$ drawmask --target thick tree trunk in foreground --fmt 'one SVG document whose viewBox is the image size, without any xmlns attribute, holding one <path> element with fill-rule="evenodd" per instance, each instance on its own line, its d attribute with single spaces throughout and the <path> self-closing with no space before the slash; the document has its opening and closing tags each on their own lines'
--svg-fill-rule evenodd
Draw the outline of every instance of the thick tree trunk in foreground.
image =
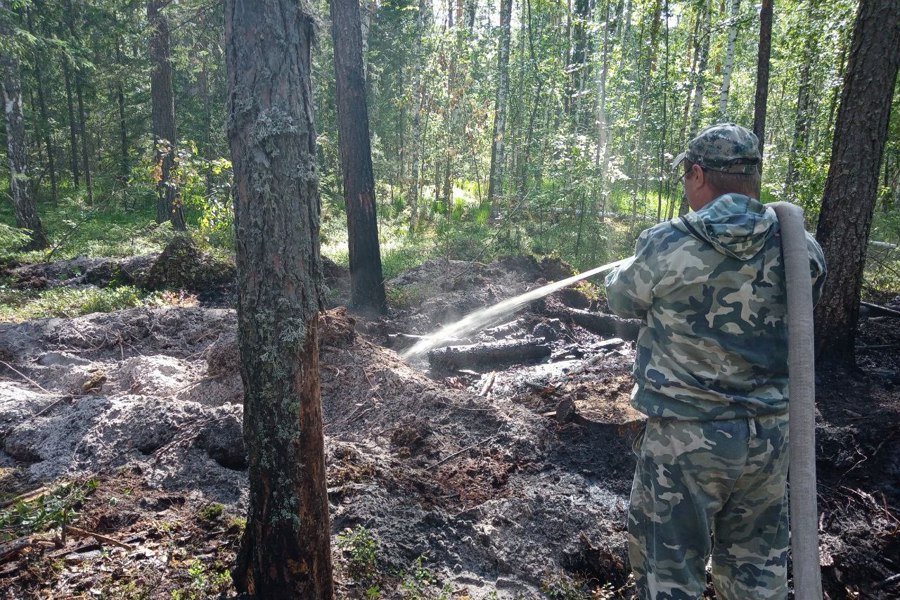
<svg viewBox="0 0 900 600">
<path fill-rule="evenodd" d="M 322 306 L 321 290 L 322 268 L 319 246 L 320 208 L 310 72 L 314 21 L 295 0 L 227 0 L 225 6 L 226 61 L 228 73 L 228 136 L 233 164 L 238 298 L 238 328 L 244 390 L 244 437 L 248 452 L 250 488 L 247 525 L 233 575 L 238 590 L 269 600 L 330 600 L 334 597 L 318 364 L 317 319 Z"/>
<path fill-rule="evenodd" d="M 48 244 L 35 206 L 27 164 L 27 147 L 22 99 L 22 93 L 18 59 L 11 53 L 0 47 L 0 86 L 2 90 L 7 142 L 10 195 L 15 214 L 16 226 L 29 231 L 30 240 L 25 249 L 37 249 L 46 248 Z M 11 15 L 6 0 L 0 0 L 0 38 L 10 39 L 12 26 L 8 21 Z"/>
<path fill-rule="evenodd" d="M 360 8 L 357 0 L 331 0 L 332 29 L 336 78 L 336 98 L 342 173 L 348 225 L 349 261 L 351 284 L 351 308 L 366 313 L 385 314 L 386 306 L 377 224 L 374 178 L 372 164 L 360 25 Z"/>
<path fill-rule="evenodd" d="M 152 131 L 154 143 L 157 169 L 157 224 L 171 220 L 174 229 L 182 231 L 186 229 L 183 212 L 176 184 L 173 180 L 173 172 L 175 165 L 176 130 L 173 83 L 173 70 L 171 59 L 168 17 L 161 12 L 172 0 L 149 0 L 147 7 L 147 17 L 151 32 L 150 42 L 151 76 Z"/>
<path fill-rule="evenodd" d="M 900 61 L 900 3 L 895 0 L 866 0 L 860 3 L 834 136 L 831 161 L 816 236 L 823 248 L 828 269 L 828 280 L 816 312 L 816 342 L 817 356 L 850 366 L 855 362 L 854 347 L 867 245 L 878 188 L 878 176 L 887 135 L 893 93 Z"/>
<path fill-rule="evenodd" d="M 764 155 L 765 135 L 765 128 L 767 108 L 771 47 L 771 36 L 773 20 L 773 8 L 774 0 L 762 0 L 760 15 L 760 26 L 757 69 L 757 74 L 754 111 L 753 131 L 759 140 L 760 155 Z"/>
<path fill-rule="evenodd" d="M 502 190 L 507 110 L 509 87 L 509 68 L 508 68 L 510 49 L 512 0 L 501 0 L 500 15 L 500 24 L 501 30 L 499 43 L 498 62 L 498 75 L 499 79 L 495 101 L 495 110 L 493 132 L 488 194 L 490 205 L 490 213 L 492 218 L 497 216 L 498 206 L 498 199 Z"/>
</svg>

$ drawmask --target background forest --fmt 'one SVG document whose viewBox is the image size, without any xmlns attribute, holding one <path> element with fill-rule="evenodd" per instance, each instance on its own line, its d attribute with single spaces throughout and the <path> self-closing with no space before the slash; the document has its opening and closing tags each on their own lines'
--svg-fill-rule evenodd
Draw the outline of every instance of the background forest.
<svg viewBox="0 0 900 600">
<path fill-rule="evenodd" d="M 701 127 L 726 120 L 753 126 L 761 6 L 745 0 L 524 0 L 502 4 L 481 0 L 388 0 L 362 3 L 362 32 L 381 248 L 386 278 L 430 255 L 477 260 L 510 253 L 556 254 L 583 270 L 630 253 L 636 233 L 649 224 L 679 213 L 680 195 L 669 161 Z M 27 177 L 49 244 L 20 259 L 43 260 L 84 254 L 121 255 L 160 249 L 170 228 L 154 226 L 160 197 L 183 208 L 184 224 L 172 218 L 174 228 L 185 226 L 207 247 L 228 250 L 233 246 L 229 151 L 225 137 L 224 17 L 221 2 L 205 0 L 3 0 L 2 54 L 7 74 L 16 68 L 22 89 Z M 764 200 L 789 200 L 803 206 L 813 230 L 824 189 L 857 3 L 852 0 L 786 0 L 775 5 L 765 137 Z M 340 263 L 347 263 L 346 217 L 342 193 L 335 104 L 334 58 L 326 2 L 313 0 L 321 19 L 313 70 L 324 254 Z M 868 290 L 899 287 L 895 245 L 900 241 L 900 120 L 894 103 L 871 236 L 883 251 L 869 260 Z M 0 221 L 15 224 L 11 203 L 1 203 Z M 0 189 L 9 190 L 8 160 L 1 161 Z M 5 251 L 15 249 L 12 233 L 4 233 Z"/>
</svg>

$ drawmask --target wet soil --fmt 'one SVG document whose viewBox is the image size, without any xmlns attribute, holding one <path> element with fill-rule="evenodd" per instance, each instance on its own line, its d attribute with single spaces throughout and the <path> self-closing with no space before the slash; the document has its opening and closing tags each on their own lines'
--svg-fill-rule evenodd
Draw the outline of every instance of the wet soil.
<svg viewBox="0 0 900 600">
<path fill-rule="evenodd" d="M 569 309 L 599 311 L 604 303 L 575 290 L 563 290 L 458 343 L 538 337 L 552 349 L 548 359 L 432 371 L 426 361 L 407 363 L 397 354 L 416 339 L 476 309 L 572 274 L 563 262 L 516 257 L 490 264 L 432 260 L 387 283 L 398 304 L 385 319 L 365 320 L 334 307 L 322 316 L 321 372 L 331 510 L 339 598 L 362 598 L 375 587 L 383 598 L 630 598 L 623 522 L 634 461 L 630 446 L 642 419 L 629 405 L 633 342 L 600 336 L 563 317 Z M 0 509 L 0 596 L 11 598 L 215 598 L 235 596 L 226 571 L 236 552 L 246 505 L 246 464 L 241 437 L 242 395 L 232 308 L 195 307 L 141 308 L 69 319 L 46 319 L 0 327 L 0 502 L 31 491 L 32 501 Z M 821 553 L 824 585 L 829 598 L 900 598 L 900 325 L 888 316 L 869 316 L 860 326 L 860 369 L 851 373 L 820 371 L 817 383 L 817 435 Z M 62 482 L 72 482 L 81 491 L 69 512 L 35 534 L 11 516 L 17 511 L 49 513 Z M 347 529 L 369 536 L 377 545 L 373 565 L 360 565 L 361 545 L 348 542 Z M 346 291 L 346 273 L 335 267 L 326 271 L 332 304 L 340 304 Z M 39 277 L 54 279 L 46 267 Z"/>
</svg>

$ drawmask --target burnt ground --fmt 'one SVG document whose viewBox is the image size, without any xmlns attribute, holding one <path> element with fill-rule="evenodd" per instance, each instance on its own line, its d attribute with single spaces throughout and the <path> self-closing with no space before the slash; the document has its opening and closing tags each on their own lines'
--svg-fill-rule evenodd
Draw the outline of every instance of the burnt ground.
<svg viewBox="0 0 900 600">
<path fill-rule="evenodd" d="M 528 361 L 479 359 L 465 369 L 431 369 L 424 359 L 407 363 L 398 354 L 415 339 L 470 312 L 570 274 L 564 263 L 518 257 L 491 264 L 431 261 L 388 282 L 395 306 L 388 318 L 366 321 L 336 307 L 322 317 L 321 376 L 338 598 L 430 598 L 629 598 L 630 592 L 624 548 L 624 517 L 633 466 L 631 443 L 642 419 L 628 404 L 633 343 L 583 328 L 603 303 L 572 289 L 558 292 L 455 344 L 517 340 L 546 345 L 550 356 Z M 246 464 L 241 437 L 242 394 L 235 337 L 236 318 L 226 286 L 197 307 L 140 308 L 68 319 L 47 319 L 0 326 L 0 590 L 7 598 L 216 598 L 236 595 L 226 571 L 235 557 L 246 506 Z M 817 435 L 821 553 L 824 585 L 829 598 L 899 598 L 900 589 L 900 325 L 891 317 L 870 314 L 860 327 L 860 370 L 817 374 Z M 22 285 L 104 285 L 109 265 L 97 263 L 75 269 L 28 267 L 20 269 Z M 332 302 L 339 302 L 347 287 L 339 268 L 326 269 Z M 114 265 L 113 273 L 152 272 L 151 261 Z"/>
</svg>

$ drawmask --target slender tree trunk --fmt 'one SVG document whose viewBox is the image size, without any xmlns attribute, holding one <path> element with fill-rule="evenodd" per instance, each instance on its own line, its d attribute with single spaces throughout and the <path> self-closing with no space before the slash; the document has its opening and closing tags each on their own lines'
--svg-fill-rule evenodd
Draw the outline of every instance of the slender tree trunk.
<svg viewBox="0 0 900 600">
<path fill-rule="evenodd" d="M 174 175 L 177 137 L 176 128 L 173 83 L 173 70 L 171 59 L 169 25 L 167 17 L 162 11 L 172 0 L 149 0 L 147 6 L 147 16 L 150 29 L 151 95 L 152 131 L 155 148 L 155 158 L 157 169 L 157 203 L 156 220 L 158 224 L 171 220 L 173 228 L 179 231 L 187 230 L 183 210 Z"/>
<path fill-rule="evenodd" d="M 426 32 L 425 25 L 426 15 L 430 15 L 430 3 L 426 0 L 419 0 L 416 27 L 416 34 L 414 40 L 414 93 L 413 104 L 411 169 L 409 199 L 410 213 L 409 233 L 415 232 L 418 226 L 420 163 L 422 139 L 422 126 L 421 117 L 425 93 L 422 74 L 423 62 L 423 39 Z"/>
<path fill-rule="evenodd" d="M 238 297 L 238 329 L 244 397 L 244 436 L 249 462 L 249 502 L 247 523 L 233 575 L 238 591 L 269 600 L 332 600 L 334 595 L 320 391 L 317 323 L 322 304 L 322 269 L 319 246 L 320 204 L 317 180 L 316 151 L 310 71 L 314 21 L 301 4 L 291 0 L 225 0 L 225 37 L 228 78 L 228 136 L 233 166 Z"/>
<path fill-rule="evenodd" d="M 799 154 L 806 152 L 809 138 L 809 129 L 811 121 L 811 104 L 810 99 L 811 73 L 817 46 L 817 31 L 807 31 L 807 36 L 804 44 L 803 61 L 799 76 L 797 106 L 795 114 L 794 133 L 788 159 L 788 163 L 784 187 L 784 195 L 786 200 L 790 200 L 794 181 L 798 176 L 797 161 Z M 810 0 L 808 16 L 810 27 L 814 27 L 816 0 Z"/>
<path fill-rule="evenodd" d="M 728 103 L 730 88 L 731 78 L 734 66 L 735 52 L 735 48 L 739 26 L 740 6 L 740 0 L 730 0 L 731 7 L 727 50 L 723 73 L 722 87 L 720 91 L 718 112 L 720 121 L 726 121 L 728 116 Z"/>
<path fill-rule="evenodd" d="M 496 218 L 498 211 L 498 201 L 502 191 L 507 110 L 509 87 L 509 62 L 511 27 L 512 0 L 501 0 L 500 13 L 500 35 L 498 57 L 498 85 L 496 95 L 488 194 L 490 205 L 491 219 Z"/>
<path fill-rule="evenodd" d="M 900 4 L 895 0 L 864 0 L 859 6 L 833 142 L 832 156 L 816 235 L 824 251 L 829 272 L 827 284 L 816 310 L 816 343 L 819 356 L 850 367 L 855 363 L 855 342 L 866 250 L 878 189 L 878 178 L 888 130 L 892 102 L 900 60 Z"/>
<path fill-rule="evenodd" d="M 700 23 L 702 16 L 701 11 L 695 11 L 691 37 L 690 47 L 693 48 L 691 65 L 689 70 L 691 83 L 688 88 L 686 95 L 681 122 L 681 130 L 679 147 L 684 147 L 688 140 L 688 132 L 690 111 L 694 89 L 693 83 L 696 78 L 696 71 L 699 60 L 701 46 L 700 39 Z"/>
<path fill-rule="evenodd" d="M 92 174 L 90 164 L 90 145 L 87 133 L 87 113 L 85 109 L 83 95 L 83 77 L 80 70 L 76 70 L 75 77 L 75 84 L 79 118 L 79 130 L 81 145 L 82 164 L 88 205 L 93 205 L 93 195 Z"/>
<path fill-rule="evenodd" d="M 36 129 L 46 148 L 48 168 L 51 184 L 51 198 L 54 205 L 58 203 L 58 183 L 55 163 L 54 150 L 51 140 L 51 128 L 46 97 L 44 81 L 44 72 L 40 60 L 36 60 L 33 68 L 35 75 L 40 116 L 40 121 Z M 27 22 L 29 33 L 34 36 L 35 32 L 31 10 L 27 10 Z"/>
<path fill-rule="evenodd" d="M 693 138 L 699 131 L 700 119 L 705 92 L 706 76 L 706 70 L 708 62 L 711 37 L 710 19 L 711 15 L 709 0 L 704 0 L 702 11 L 700 16 L 701 20 L 700 47 L 699 61 L 696 74 L 694 95 L 690 123 L 689 138 Z"/>
<path fill-rule="evenodd" d="M 128 137 L 124 89 L 120 78 L 116 84 L 116 93 L 119 115 L 120 150 L 119 163 L 120 177 L 122 181 L 126 181 L 130 172 L 130 163 L 128 153 Z M 119 39 L 116 40 L 116 49 L 117 61 L 120 66 L 123 64 L 123 59 Z"/>
<path fill-rule="evenodd" d="M 81 151 L 82 165 L 87 196 L 88 205 L 93 205 L 93 197 L 92 176 L 90 166 L 90 145 L 87 136 L 87 124 L 86 111 L 84 105 L 84 80 L 81 65 L 75 64 L 74 80 L 75 94 L 78 110 L 78 118 L 77 127 L 81 145 Z M 66 0 L 65 13 L 65 20 L 69 31 L 71 43 L 75 44 L 79 38 L 75 23 L 76 15 L 71 0 Z M 77 151 L 73 149 L 73 162 L 77 162 L 75 155 Z"/>
<path fill-rule="evenodd" d="M 27 142 L 23 109 L 19 59 L 2 46 L 0 46 L 0 86 L 2 86 L 9 172 L 10 197 L 14 208 L 16 226 L 29 232 L 29 241 L 24 248 L 30 250 L 45 248 L 49 245 L 43 230 L 42 224 L 37 212 L 27 161 Z M 10 21 L 13 15 L 6 0 L 0 0 L 0 39 L 11 39 L 13 27 Z"/>
<path fill-rule="evenodd" d="M 80 171 L 78 165 L 77 125 L 74 112 L 74 106 L 71 81 L 71 75 L 67 59 L 63 59 L 62 67 L 64 75 L 67 103 L 69 132 L 70 167 L 74 186 L 77 190 L 80 184 Z"/>
<path fill-rule="evenodd" d="M 756 86 L 753 130 L 759 141 L 759 148 L 761 156 L 763 156 L 765 143 L 765 135 L 771 47 L 771 36 L 773 21 L 774 0 L 762 0 L 760 14 L 760 26 Z"/>
<path fill-rule="evenodd" d="M 699 20 L 699 37 L 698 41 L 699 47 L 698 62 L 695 79 L 693 106 L 691 111 L 690 124 L 687 138 L 691 140 L 699 131 L 700 120 L 705 88 L 706 71 L 708 60 L 711 34 L 710 23 L 710 5 L 709 0 L 704 0 L 700 12 L 697 16 Z M 685 215 L 689 210 L 686 196 L 682 196 L 678 215 Z"/>
<path fill-rule="evenodd" d="M 357 0 L 331 0 L 332 30 L 336 79 L 336 98 L 342 173 L 347 214 L 352 308 L 365 313 L 384 314 L 387 308 L 383 280 L 378 234 L 374 178 L 372 165 L 368 115 L 360 29 L 360 8 Z"/>
</svg>

